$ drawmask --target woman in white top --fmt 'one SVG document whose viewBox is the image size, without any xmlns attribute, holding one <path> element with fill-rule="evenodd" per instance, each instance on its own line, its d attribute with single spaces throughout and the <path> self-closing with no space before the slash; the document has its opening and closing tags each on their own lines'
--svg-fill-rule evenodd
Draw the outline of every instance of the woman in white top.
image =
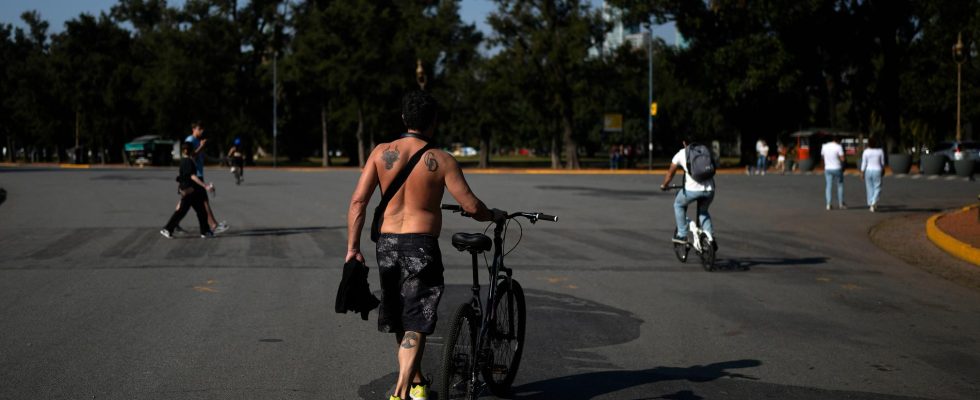
<svg viewBox="0 0 980 400">
<path fill-rule="evenodd" d="M 868 139 L 868 147 L 864 150 L 862 155 L 861 172 L 866 185 L 867 201 L 870 212 L 875 212 L 881 189 L 883 172 L 885 164 L 885 157 L 882 149 L 878 145 L 874 137 Z"/>
</svg>

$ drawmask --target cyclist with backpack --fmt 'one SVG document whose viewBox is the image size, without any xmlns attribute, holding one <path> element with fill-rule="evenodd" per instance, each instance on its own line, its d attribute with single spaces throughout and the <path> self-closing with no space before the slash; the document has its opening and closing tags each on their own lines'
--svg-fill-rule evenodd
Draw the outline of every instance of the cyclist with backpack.
<svg viewBox="0 0 980 400">
<path fill-rule="evenodd" d="M 704 144 L 682 141 L 684 147 L 676 153 L 672 159 L 669 169 L 660 190 L 667 190 L 669 184 L 680 167 L 684 172 L 684 188 L 678 192 L 674 202 L 674 207 L 677 235 L 671 239 L 676 243 L 686 243 L 688 234 L 687 213 L 687 206 L 693 202 L 697 202 L 697 213 L 701 228 L 713 236 L 713 228 L 708 210 L 715 193 L 715 184 L 713 178 L 717 168 L 717 163 L 710 149 Z"/>
</svg>

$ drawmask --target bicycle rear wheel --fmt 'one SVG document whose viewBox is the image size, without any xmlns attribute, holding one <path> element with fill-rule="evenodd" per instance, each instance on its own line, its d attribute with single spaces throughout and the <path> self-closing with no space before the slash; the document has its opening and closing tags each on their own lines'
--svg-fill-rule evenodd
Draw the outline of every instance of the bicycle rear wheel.
<svg viewBox="0 0 980 400">
<path fill-rule="evenodd" d="M 701 251 L 700 254 L 701 261 L 703 268 L 707 271 L 712 271 L 714 268 L 715 257 L 716 255 L 715 248 L 711 242 L 705 234 L 701 234 L 698 240 L 700 240 Z"/>
<path fill-rule="evenodd" d="M 482 372 L 489 388 L 495 396 L 506 396 L 510 390 L 519 367 L 524 346 L 526 322 L 526 307 L 524 293 L 519 283 L 515 280 L 501 279 L 498 285 L 494 303 L 495 305 L 494 320 L 487 338 L 490 356 Z"/>
<path fill-rule="evenodd" d="M 472 381 L 475 362 L 475 355 L 474 346 L 478 321 L 475 311 L 469 303 L 464 303 L 459 306 L 454 314 L 449 334 L 447 338 L 443 352 L 443 366 L 441 379 L 439 383 L 439 399 L 468 399 L 476 397 L 474 381 Z"/>
<path fill-rule="evenodd" d="M 690 248 L 687 244 L 681 244 L 672 242 L 675 256 L 677 257 L 677 259 L 683 263 L 686 263 L 688 256 Z M 673 233 L 673 237 L 677 237 L 677 229 L 676 226 Z"/>
</svg>

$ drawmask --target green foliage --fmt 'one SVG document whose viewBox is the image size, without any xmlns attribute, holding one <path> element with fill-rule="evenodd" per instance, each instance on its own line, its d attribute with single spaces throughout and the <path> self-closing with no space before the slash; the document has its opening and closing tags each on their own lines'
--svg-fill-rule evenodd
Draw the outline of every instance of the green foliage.
<svg viewBox="0 0 980 400">
<path fill-rule="evenodd" d="M 373 143 L 388 141 L 403 129 L 399 116 L 401 94 L 416 87 L 416 62 L 424 67 L 427 89 L 441 101 L 439 133 L 443 146 L 457 142 L 479 147 L 485 152 L 524 147 L 551 154 L 552 166 L 577 167 L 577 155 L 595 155 L 613 144 L 645 145 L 647 133 L 648 51 L 627 46 L 600 56 L 591 53 L 610 28 L 587 0 L 497 0 L 487 37 L 459 19 L 459 1 L 377 0 L 189 0 L 178 9 L 161 0 L 119 0 L 108 15 L 78 15 L 53 36 L 40 14 L 24 13 L 24 28 L 0 25 L 0 146 L 62 161 L 76 142 L 108 161 L 120 161 L 122 144 L 139 135 L 155 134 L 178 140 L 187 134 L 191 120 L 206 121 L 210 156 L 218 156 L 235 137 L 242 137 L 254 151 L 273 147 L 273 95 L 277 102 L 279 151 L 295 161 L 318 155 L 324 147 L 341 150 L 356 165 Z M 980 3 L 957 0 L 867 0 L 744 1 L 609 0 L 625 9 L 625 23 L 674 22 L 685 40 L 683 47 L 653 41 L 653 88 L 660 111 L 653 123 L 654 141 L 662 153 L 671 153 L 682 137 L 742 144 L 741 155 L 751 157 L 755 139 L 778 140 L 797 130 L 816 126 L 883 136 L 895 151 L 954 136 L 958 66 L 949 51 L 960 32 L 967 49 L 962 65 L 962 110 L 964 126 L 980 127 L 980 62 L 977 55 L 980 32 Z M 623 132 L 601 133 L 603 113 L 624 114 Z M 277 72 L 277 93 L 273 93 L 273 69 Z"/>
</svg>

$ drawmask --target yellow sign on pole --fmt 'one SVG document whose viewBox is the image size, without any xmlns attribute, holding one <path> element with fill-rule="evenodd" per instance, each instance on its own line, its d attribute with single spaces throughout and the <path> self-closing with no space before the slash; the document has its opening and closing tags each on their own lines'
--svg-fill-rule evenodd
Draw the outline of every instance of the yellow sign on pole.
<svg viewBox="0 0 980 400">
<path fill-rule="evenodd" d="M 604 115 L 604 122 L 603 127 L 604 131 L 611 132 L 621 132 L 623 128 L 623 115 L 616 113 L 610 113 Z"/>
<path fill-rule="evenodd" d="M 652 116 L 656 116 L 657 114 L 657 109 L 658 105 L 657 102 L 652 102 L 651 106 L 650 107 L 650 115 Z"/>
</svg>

